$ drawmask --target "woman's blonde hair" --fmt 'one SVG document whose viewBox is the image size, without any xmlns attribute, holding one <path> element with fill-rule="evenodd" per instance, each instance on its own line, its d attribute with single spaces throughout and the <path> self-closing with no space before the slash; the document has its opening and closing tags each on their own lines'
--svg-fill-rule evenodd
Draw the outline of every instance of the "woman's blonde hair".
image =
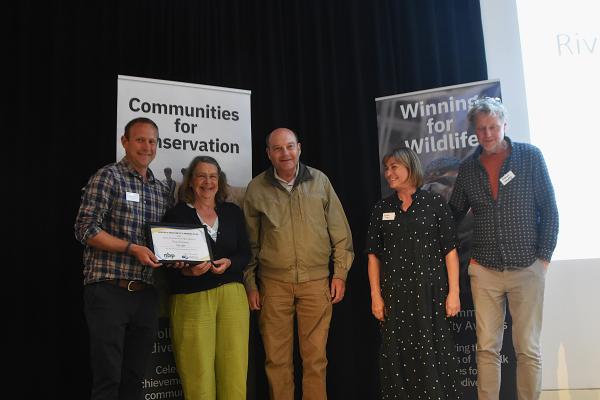
<svg viewBox="0 0 600 400">
<path fill-rule="evenodd" d="M 409 176 L 408 177 L 408 182 L 415 187 L 418 188 L 422 186 L 424 182 L 424 174 L 422 165 L 418 156 L 412 149 L 405 147 L 399 147 L 386 154 L 382 160 L 382 164 L 385 168 L 387 162 L 391 159 L 393 159 L 407 168 Z"/>
</svg>

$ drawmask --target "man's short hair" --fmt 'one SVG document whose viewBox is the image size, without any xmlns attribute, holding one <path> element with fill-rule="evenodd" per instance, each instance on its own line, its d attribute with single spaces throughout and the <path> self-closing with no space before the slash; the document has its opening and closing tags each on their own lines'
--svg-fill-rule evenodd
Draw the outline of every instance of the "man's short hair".
<svg viewBox="0 0 600 400">
<path fill-rule="evenodd" d="M 471 107 L 468 112 L 467 116 L 470 128 L 475 128 L 476 119 L 479 114 L 484 114 L 498 117 L 498 119 L 504 123 L 506 115 L 506 110 L 504 106 L 499 98 L 485 97 L 476 100 L 472 103 Z"/>
<path fill-rule="evenodd" d="M 269 140 L 270 142 L 270 138 L 275 131 L 280 129 L 284 129 L 292 133 L 297 143 L 299 142 L 298 137 L 298 135 L 292 129 L 286 128 L 277 128 L 272 131 L 267 135 L 265 140 L 266 142 L 266 148 L 268 149 L 270 145 Z"/>
<path fill-rule="evenodd" d="M 125 138 L 129 140 L 130 136 L 130 132 L 132 128 L 135 124 L 141 124 L 143 123 L 152 125 L 155 129 L 157 133 L 157 138 L 159 134 L 159 130 L 158 127 L 154 121 L 146 117 L 138 117 L 133 119 L 127 123 L 124 130 L 124 134 Z"/>
</svg>

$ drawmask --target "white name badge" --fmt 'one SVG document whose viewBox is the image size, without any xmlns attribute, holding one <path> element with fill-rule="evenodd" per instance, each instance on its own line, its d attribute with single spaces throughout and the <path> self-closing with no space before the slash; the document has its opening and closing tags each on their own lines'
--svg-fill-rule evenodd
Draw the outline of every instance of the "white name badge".
<svg viewBox="0 0 600 400">
<path fill-rule="evenodd" d="M 386 213 L 383 213 L 382 220 L 386 221 L 387 220 L 394 220 L 395 218 L 395 212 L 390 212 Z"/>
<path fill-rule="evenodd" d="M 140 197 L 138 193 L 128 192 L 126 192 L 126 199 L 127 201 L 138 202 L 140 201 Z"/>
<path fill-rule="evenodd" d="M 511 181 L 515 176 L 515 175 L 512 171 L 508 171 L 507 173 L 500 178 L 500 182 L 504 185 L 505 185 Z"/>
</svg>

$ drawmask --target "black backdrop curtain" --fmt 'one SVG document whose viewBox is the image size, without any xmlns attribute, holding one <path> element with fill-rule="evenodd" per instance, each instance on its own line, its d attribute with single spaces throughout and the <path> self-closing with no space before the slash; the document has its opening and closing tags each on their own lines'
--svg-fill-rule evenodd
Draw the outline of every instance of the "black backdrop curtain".
<svg viewBox="0 0 600 400">
<path fill-rule="evenodd" d="M 346 210 L 351 225 L 357 257 L 347 281 L 347 295 L 343 302 L 335 306 L 329 340 L 328 390 L 330 399 L 378 399 L 377 352 L 378 328 L 370 313 L 370 296 L 363 245 L 369 210 L 380 194 L 375 97 L 487 79 L 479 4 L 476 0 L 439 1 L 433 0 L 349 0 L 339 1 L 305 0 L 254 1 L 208 0 L 69 1 L 39 2 L 24 0 L 4 9 L 6 43 L 4 64 L 10 67 L 5 84 L 13 93 L 5 113 L 16 128 L 5 131 L 10 147 L 6 158 L 17 198 L 32 201 L 22 213 L 11 212 L 18 243 L 10 252 L 16 261 L 27 255 L 36 262 L 16 263 L 10 268 L 26 289 L 16 285 L 22 307 L 16 307 L 19 318 L 11 337 L 25 342 L 19 349 L 17 372 L 27 382 L 22 393 L 43 392 L 47 398 L 87 398 L 90 384 L 87 350 L 87 330 L 82 312 L 81 246 L 73 239 L 72 229 L 82 186 L 96 169 L 115 160 L 117 74 L 121 74 L 252 90 L 253 174 L 261 172 L 269 163 L 264 154 L 264 136 L 275 127 L 286 126 L 296 130 L 303 145 L 302 161 L 323 170 L 330 178 Z M 254 346 L 249 398 L 266 399 L 267 395 L 259 343 Z M 35 224 L 38 237 L 32 238 L 29 228 Z M 3 294 L 9 305 L 16 303 Z"/>
</svg>

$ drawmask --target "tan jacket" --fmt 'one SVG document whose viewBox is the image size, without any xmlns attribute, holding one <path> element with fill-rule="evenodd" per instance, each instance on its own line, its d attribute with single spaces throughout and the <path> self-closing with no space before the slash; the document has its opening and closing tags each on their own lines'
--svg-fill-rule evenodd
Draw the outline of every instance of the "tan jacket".
<svg viewBox="0 0 600 400">
<path fill-rule="evenodd" d="M 289 192 L 275 179 L 272 168 L 255 177 L 248 186 L 243 206 L 252 255 L 249 263 L 244 272 L 244 283 L 247 290 L 256 290 L 256 275 L 283 282 L 300 283 L 329 277 L 329 262 L 333 260 L 335 278 L 345 279 L 354 257 L 351 232 L 342 206 L 327 176 L 319 170 L 300 164 L 298 174 L 293 189 Z"/>
</svg>

